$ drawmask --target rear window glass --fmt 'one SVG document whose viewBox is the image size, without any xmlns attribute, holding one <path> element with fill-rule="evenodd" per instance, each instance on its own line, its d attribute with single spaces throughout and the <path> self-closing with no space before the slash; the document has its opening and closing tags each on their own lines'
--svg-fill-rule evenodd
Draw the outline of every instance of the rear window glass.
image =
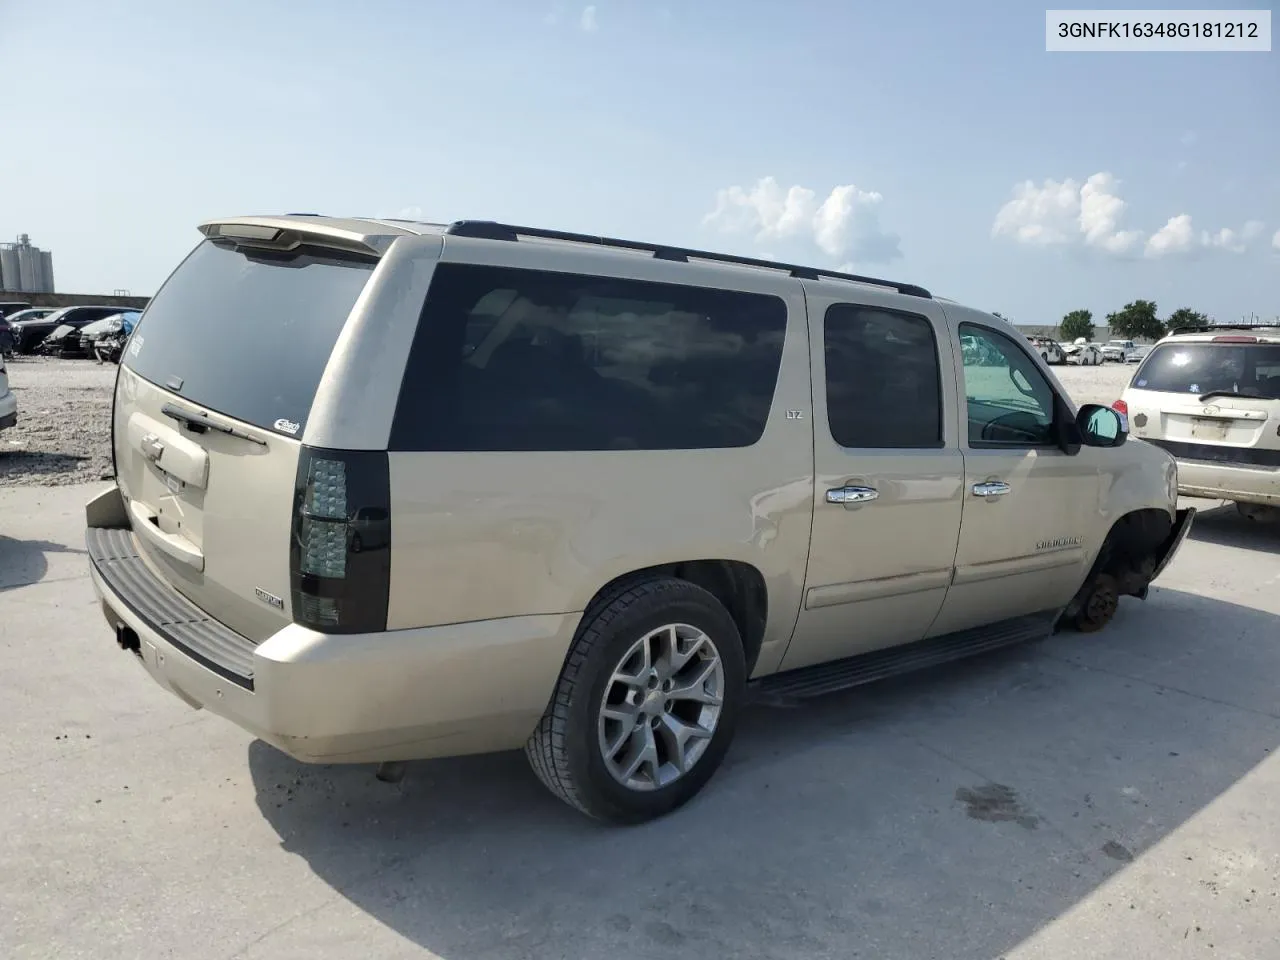
<svg viewBox="0 0 1280 960">
<path fill-rule="evenodd" d="M 154 297 L 134 331 L 125 356 L 125 365 L 146 379 L 208 409 L 269 429 L 279 420 L 299 425 L 284 432 L 299 433 L 308 415 L 322 374 L 346 319 L 376 264 L 317 249 L 286 255 L 237 249 L 207 240 L 194 250 Z"/>
<path fill-rule="evenodd" d="M 1267 399 L 1280 399 L 1280 344 L 1241 344 L 1193 342 L 1163 344 L 1152 350 L 1135 374 L 1132 384 L 1134 388 L 1153 391 L 1201 394 L 1220 391 Z"/>
<path fill-rule="evenodd" d="M 444 263 L 437 268 L 410 355 L 392 434 L 393 449 L 443 451 L 537 451 L 693 449 L 749 446 L 761 438 L 773 399 L 787 323 L 786 304 L 777 297 L 717 289 L 518 269 Z"/>
</svg>

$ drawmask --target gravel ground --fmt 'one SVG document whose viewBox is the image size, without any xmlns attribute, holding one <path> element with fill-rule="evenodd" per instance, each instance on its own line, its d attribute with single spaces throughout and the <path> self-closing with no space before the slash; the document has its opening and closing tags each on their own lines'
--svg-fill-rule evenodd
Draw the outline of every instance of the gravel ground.
<svg viewBox="0 0 1280 960">
<path fill-rule="evenodd" d="M 110 400 L 116 369 L 112 364 L 99 365 L 91 361 L 18 357 L 8 362 L 9 383 L 18 398 L 18 425 L 0 433 L 0 487 L 24 485 L 67 485 L 111 478 L 109 439 Z M 1056 375 L 1077 403 L 1094 402 L 1109 403 L 1118 398 L 1136 365 L 1107 364 L 1095 367 L 1055 366 Z"/>
<path fill-rule="evenodd" d="M 99 365 L 90 360 L 65 360 L 35 357 L 17 357 L 6 362 L 8 378 L 18 404 L 18 421 L 15 427 L 0 431 L 0 486 L 69 485 L 111 478 L 111 459 L 109 442 L 111 393 L 117 368 L 111 364 Z"/>
<path fill-rule="evenodd" d="M 1053 371 L 1076 404 L 1095 403 L 1110 404 L 1118 399 L 1139 365 L 1135 364 L 1106 363 L 1098 366 L 1081 367 L 1064 365 L 1054 366 Z"/>
</svg>

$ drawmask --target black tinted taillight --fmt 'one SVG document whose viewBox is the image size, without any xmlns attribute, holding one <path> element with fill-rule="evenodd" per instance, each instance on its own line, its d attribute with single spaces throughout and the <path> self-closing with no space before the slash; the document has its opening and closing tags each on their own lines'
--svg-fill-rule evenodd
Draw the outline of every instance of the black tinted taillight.
<svg viewBox="0 0 1280 960">
<path fill-rule="evenodd" d="M 390 582 L 390 552 L 391 540 L 389 466 L 386 452 L 328 450 L 303 446 L 300 453 L 295 493 L 290 550 L 291 595 L 294 621 L 322 632 L 341 633 L 378 632 L 386 629 Z"/>
</svg>

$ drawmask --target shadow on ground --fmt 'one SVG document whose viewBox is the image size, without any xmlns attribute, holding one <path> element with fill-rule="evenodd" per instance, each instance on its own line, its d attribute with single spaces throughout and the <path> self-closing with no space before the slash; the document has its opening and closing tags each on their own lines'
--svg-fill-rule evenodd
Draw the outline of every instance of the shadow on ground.
<svg viewBox="0 0 1280 960">
<path fill-rule="evenodd" d="M 1236 547 L 1273 553 L 1280 553 L 1280 522 L 1267 523 L 1250 520 L 1240 515 L 1233 503 L 1215 507 L 1216 501 L 1197 501 L 1207 505 L 1199 509 L 1191 529 L 1188 534 L 1189 539 L 1224 546 Z"/>
<path fill-rule="evenodd" d="M 361 911 L 448 960 L 517 956 L 619 956 L 638 957 L 797 956 L 993 958 L 1003 954 L 1077 903 L 1232 786 L 1280 743 L 1280 717 L 1273 682 L 1280 670 L 1277 618 L 1269 613 L 1173 590 L 1156 589 L 1146 603 L 1126 600 L 1112 627 L 1094 636 L 1068 635 L 909 678 L 787 707 L 751 707 L 725 765 L 700 798 L 662 822 L 618 830 L 590 823 L 543 791 L 517 753 L 415 764 L 397 788 L 378 783 L 368 767 L 306 767 L 257 741 L 248 750 L 258 806 L 288 849 Z M 1188 871 L 1216 869 L 1208 856 Z"/>
<path fill-rule="evenodd" d="M 84 554 L 85 550 L 72 548 L 59 543 L 40 540 L 22 540 L 0 535 L 0 568 L 4 569 L 0 577 L 0 593 L 23 586 L 39 582 L 48 571 L 48 554 Z"/>
</svg>

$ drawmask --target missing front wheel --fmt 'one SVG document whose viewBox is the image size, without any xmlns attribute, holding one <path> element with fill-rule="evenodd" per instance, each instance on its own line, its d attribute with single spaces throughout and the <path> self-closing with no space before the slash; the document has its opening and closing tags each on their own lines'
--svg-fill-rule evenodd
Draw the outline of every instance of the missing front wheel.
<svg viewBox="0 0 1280 960">
<path fill-rule="evenodd" d="M 1105 573 L 1096 573 L 1080 589 L 1063 616 L 1063 624 L 1083 633 L 1097 632 L 1108 624 L 1118 609 L 1120 594 L 1119 584 L 1112 575 Z"/>
</svg>

